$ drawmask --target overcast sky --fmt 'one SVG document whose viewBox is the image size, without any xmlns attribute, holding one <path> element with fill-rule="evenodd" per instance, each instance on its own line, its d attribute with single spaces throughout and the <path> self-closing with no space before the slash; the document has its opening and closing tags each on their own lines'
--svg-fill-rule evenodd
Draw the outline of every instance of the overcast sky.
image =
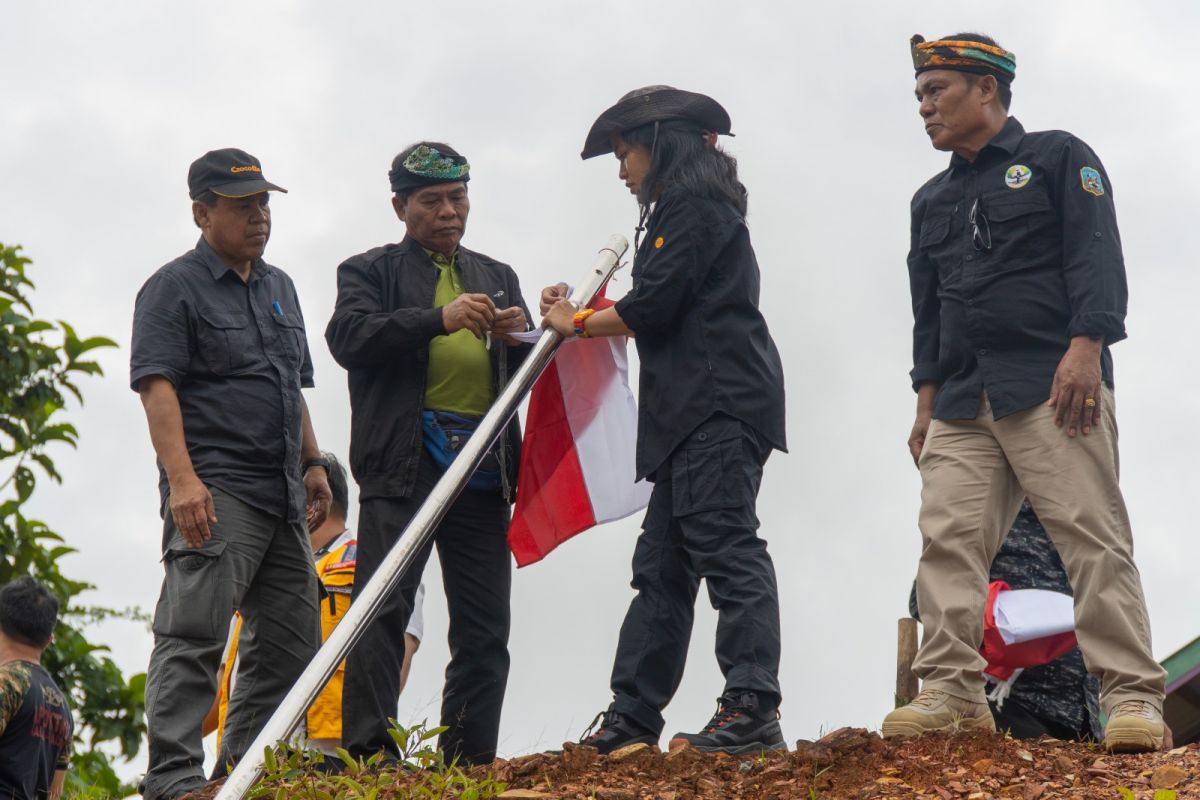
<svg viewBox="0 0 1200 800">
<path fill-rule="evenodd" d="M 1013 112 L 1029 130 L 1063 128 L 1083 137 L 1103 158 L 1120 217 L 1130 287 L 1129 340 L 1114 348 L 1125 490 L 1160 659 L 1200 634 L 1192 587 L 1200 551 L 1195 529 L 1197 462 L 1195 319 L 1199 109 L 1193 99 L 1199 12 L 1191 3 L 1044 2 L 978 3 L 607 2 L 471 2 L 454 3 L 7 3 L 1 11 L 0 242 L 23 244 L 32 259 L 37 313 L 122 343 L 99 357 L 108 375 L 82 382 L 87 404 L 70 412 L 83 437 L 78 451 L 53 450 L 66 485 L 42 484 L 30 509 L 80 550 L 61 564 L 66 574 L 98 585 L 88 603 L 153 609 L 161 578 L 156 469 L 140 402 L 127 385 L 131 311 L 136 290 L 155 269 L 195 244 L 185 180 L 188 163 L 208 149 L 235 145 L 260 157 L 268 178 L 292 190 L 272 200 L 274 231 L 266 256 L 296 280 L 318 381 L 306 395 L 322 447 L 346 454 L 350 412 L 344 372 L 329 356 L 322 336 L 335 300 L 335 268 L 345 257 L 404 235 L 390 208 L 386 171 L 395 152 L 422 137 L 449 141 L 472 161 L 472 211 L 464 244 L 514 265 L 529 299 L 547 282 L 577 279 L 612 232 L 631 236 L 637 213 L 610 157 L 584 162 L 577 157 L 593 117 L 631 88 L 660 82 L 713 95 L 730 111 L 736 138 L 725 141 L 750 192 L 750 226 L 762 270 L 762 306 L 785 363 L 790 453 L 770 458 L 758 509 L 779 575 L 783 622 L 783 728 L 789 741 L 847 725 L 877 727 L 892 699 L 896 619 L 903 615 L 919 549 L 919 478 L 904 447 L 915 405 L 908 381 L 911 318 L 905 265 L 909 198 L 949 157 L 931 150 L 917 114 L 907 39 L 973 29 L 991 34 L 1019 56 Z M 500 737 L 502 756 L 554 747 L 578 734 L 610 700 L 608 677 L 618 629 L 631 595 L 629 563 L 640 519 L 588 532 L 514 578 L 511 675 Z M 715 615 L 702 598 L 685 682 L 667 712 L 667 735 L 705 723 L 723 684 L 712 654 Z M 436 719 L 447 649 L 440 577 L 430 567 L 425 641 L 401 705 L 400 720 Z M 111 622 L 98 632 L 126 672 L 145 670 L 152 638 L 140 625 Z"/>
</svg>

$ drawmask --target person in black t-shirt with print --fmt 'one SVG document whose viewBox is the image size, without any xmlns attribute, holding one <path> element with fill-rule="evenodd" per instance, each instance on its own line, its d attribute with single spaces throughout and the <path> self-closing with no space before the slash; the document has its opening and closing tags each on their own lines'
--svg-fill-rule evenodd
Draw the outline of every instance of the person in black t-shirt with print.
<svg viewBox="0 0 1200 800">
<path fill-rule="evenodd" d="M 71 750 L 73 719 L 64 694 L 40 662 L 42 653 L 50 643 L 58 612 L 58 601 L 42 584 L 25 575 L 0 588 L 0 797 L 21 800 L 55 799 L 61 796 Z"/>
</svg>

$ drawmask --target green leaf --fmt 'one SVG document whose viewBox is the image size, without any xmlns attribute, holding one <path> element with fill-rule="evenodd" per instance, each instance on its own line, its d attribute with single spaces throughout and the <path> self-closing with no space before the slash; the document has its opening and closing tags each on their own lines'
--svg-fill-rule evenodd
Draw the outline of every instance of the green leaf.
<svg viewBox="0 0 1200 800">
<path fill-rule="evenodd" d="M 1169 789 L 1159 789 L 1154 794 L 1152 800 L 1176 800 L 1177 794 L 1175 790 Z"/>
<path fill-rule="evenodd" d="M 1129 789 L 1123 786 L 1118 786 L 1117 789 L 1121 796 L 1122 800 L 1136 800 L 1135 794 Z"/>
</svg>

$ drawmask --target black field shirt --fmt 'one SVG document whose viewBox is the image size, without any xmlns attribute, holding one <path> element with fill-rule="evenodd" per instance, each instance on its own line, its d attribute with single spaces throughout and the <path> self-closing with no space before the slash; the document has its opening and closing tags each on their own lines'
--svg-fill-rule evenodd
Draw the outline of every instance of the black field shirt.
<svg viewBox="0 0 1200 800">
<path fill-rule="evenodd" d="M 196 248 L 159 269 L 139 291 L 134 311 L 130 381 L 134 392 L 144 376 L 161 375 L 173 384 L 178 395 L 189 454 L 198 477 L 207 485 L 216 486 L 253 507 L 298 523 L 304 519 L 306 495 L 299 468 L 303 406 L 300 388 L 313 386 L 313 370 L 296 291 L 288 275 L 259 259 L 253 265 L 247 284 L 201 238 Z M 165 501 L 168 491 L 167 478 L 160 464 L 160 490 Z"/>
<path fill-rule="evenodd" d="M 634 333 L 640 360 L 639 413 L 636 465 L 638 479 L 650 476 L 690 433 L 719 411 L 738 419 L 755 429 L 772 447 L 785 451 L 784 382 L 780 357 L 758 305 L 761 276 L 745 222 L 733 205 L 671 189 L 656 203 L 634 262 L 631 291 L 615 304 L 620 317 Z"/>
<path fill-rule="evenodd" d="M 954 154 L 949 168 L 921 187 L 912 200 L 911 246 L 908 261 L 914 316 L 912 381 L 940 383 L 933 417 L 948 420 L 976 418 L 982 391 L 986 391 L 997 419 L 1047 401 L 1057 366 L 1074 336 L 1103 338 L 1102 378 L 1111 388 L 1114 374 L 1108 345 L 1125 338 L 1126 279 L 1110 181 L 1097 156 L 1082 140 L 1062 131 L 1028 133 L 1012 118 L 971 164 Z"/>
</svg>

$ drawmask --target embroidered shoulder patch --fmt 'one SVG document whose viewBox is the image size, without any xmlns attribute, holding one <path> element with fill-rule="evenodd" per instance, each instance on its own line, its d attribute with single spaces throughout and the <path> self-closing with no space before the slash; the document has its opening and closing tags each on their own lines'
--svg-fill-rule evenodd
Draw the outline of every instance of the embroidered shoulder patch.
<svg viewBox="0 0 1200 800">
<path fill-rule="evenodd" d="M 1032 171 L 1027 165 L 1017 164 L 1008 168 L 1005 175 L 1005 184 L 1011 189 L 1019 189 L 1028 184 L 1032 176 Z"/>
<path fill-rule="evenodd" d="M 656 249 L 660 249 L 664 244 L 664 238 L 660 236 L 655 239 L 654 246 Z"/>
<path fill-rule="evenodd" d="M 1100 173 L 1096 169 L 1086 166 L 1080 169 L 1081 183 L 1083 190 L 1097 197 L 1104 195 L 1105 191 Z"/>
</svg>

